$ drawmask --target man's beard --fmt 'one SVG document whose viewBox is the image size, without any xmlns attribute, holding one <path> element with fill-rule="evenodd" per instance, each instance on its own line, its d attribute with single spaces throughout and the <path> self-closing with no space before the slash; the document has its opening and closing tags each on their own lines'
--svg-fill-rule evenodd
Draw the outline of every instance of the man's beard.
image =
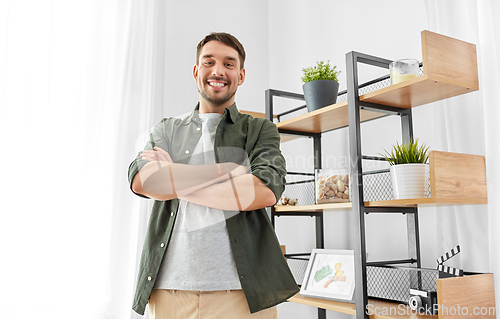
<svg viewBox="0 0 500 319">
<path fill-rule="evenodd" d="M 216 99 L 210 97 L 205 91 L 201 91 L 199 87 L 198 90 L 198 91 L 202 98 L 206 101 L 213 105 L 218 106 L 220 106 L 224 104 L 228 101 L 235 95 L 236 91 L 236 90 L 233 92 L 225 95 Z M 227 84 L 230 85 L 230 83 Z"/>
</svg>

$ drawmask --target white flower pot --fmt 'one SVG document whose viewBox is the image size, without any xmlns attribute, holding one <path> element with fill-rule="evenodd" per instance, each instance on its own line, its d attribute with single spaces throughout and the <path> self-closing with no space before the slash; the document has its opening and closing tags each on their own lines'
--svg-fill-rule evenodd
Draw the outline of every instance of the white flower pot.
<svg viewBox="0 0 500 319">
<path fill-rule="evenodd" d="M 429 178 L 429 164 L 398 164 L 390 167 L 391 177 L 394 194 L 394 199 L 399 199 L 420 198 L 427 197 L 427 182 Z"/>
</svg>

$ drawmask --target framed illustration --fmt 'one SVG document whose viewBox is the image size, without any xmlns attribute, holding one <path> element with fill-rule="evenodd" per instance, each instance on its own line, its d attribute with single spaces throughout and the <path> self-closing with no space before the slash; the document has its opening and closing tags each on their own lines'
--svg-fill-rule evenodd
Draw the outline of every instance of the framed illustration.
<svg viewBox="0 0 500 319">
<path fill-rule="evenodd" d="M 307 297 L 353 302 L 353 295 L 355 286 L 354 259 L 354 251 L 350 250 L 338 250 L 314 249 L 311 254 L 302 284 L 300 294 Z"/>
</svg>

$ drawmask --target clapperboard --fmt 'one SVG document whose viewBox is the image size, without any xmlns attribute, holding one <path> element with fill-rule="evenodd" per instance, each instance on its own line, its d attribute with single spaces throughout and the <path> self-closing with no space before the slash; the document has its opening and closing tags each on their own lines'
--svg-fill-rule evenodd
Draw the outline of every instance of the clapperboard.
<svg viewBox="0 0 500 319">
<path fill-rule="evenodd" d="M 437 259 L 437 263 L 438 263 L 437 269 L 439 270 L 439 277 L 442 278 L 450 277 L 455 276 L 463 276 L 463 270 L 458 268 L 450 267 L 443 265 L 443 263 L 450 259 L 459 253 L 460 253 L 460 247 L 458 244 L 457 246 L 444 254 Z"/>
</svg>

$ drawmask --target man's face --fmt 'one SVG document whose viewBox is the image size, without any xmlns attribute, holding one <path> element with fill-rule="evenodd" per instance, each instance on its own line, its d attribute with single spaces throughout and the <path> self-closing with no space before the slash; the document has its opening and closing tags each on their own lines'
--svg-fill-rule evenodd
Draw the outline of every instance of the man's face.
<svg viewBox="0 0 500 319">
<path fill-rule="evenodd" d="M 196 80 L 201 99 L 200 100 L 201 106 L 221 107 L 219 110 L 229 107 L 234 103 L 235 95 L 238 86 L 243 84 L 245 76 L 245 69 L 240 69 L 240 62 L 238 52 L 233 48 L 218 41 L 210 41 L 204 45 L 200 53 L 198 64 L 194 66 L 193 75 Z"/>
</svg>

